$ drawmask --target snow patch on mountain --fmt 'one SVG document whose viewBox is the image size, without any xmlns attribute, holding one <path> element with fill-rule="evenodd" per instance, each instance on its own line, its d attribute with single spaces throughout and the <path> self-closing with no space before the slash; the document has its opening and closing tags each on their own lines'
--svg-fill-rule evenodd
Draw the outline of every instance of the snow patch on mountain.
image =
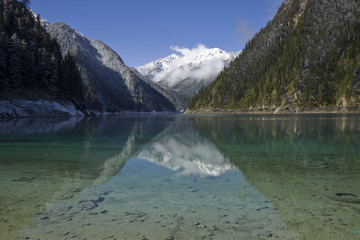
<svg viewBox="0 0 360 240">
<path fill-rule="evenodd" d="M 160 83 L 169 87 L 174 87 L 185 79 L 193 79 L 196 83 L 203 82 L 206 84 L 212 82 L 223 68 L 228 66 L 229 64 L 240 52 L 231 52 L 229 53 L 218 48 L 207 48 L 204 44 L 200 44 L 191 49 L 187 48 L 182 48 L 175 46 L 170 47 L 175 53 L 168 56 L 149 63 L 143 66 L 135 67 L 139 72 L 153 81 Z"/>
<path fill-rule="evenodd" d="M 38 100 L 15 99 L 11 100 L 0 100 L 0 118 L 25 117 L 34 117 L 32 116 L 41 117 L 49 117 L 72 116 L 84 116 L 84 113 L 78 109 L 70 102 L 43 100 L 42 99 Z"/>
<path fill-rule="evenodd" d="M 58 22 L 50 25 L 47 29 L 48 33 L 54 38 L 56 38 L 64 55 L 69 52 L 73 55 L 80 70 L 85 88 L 85 106 L 93 111 L 108 112 L 112 113 L 133 111 L 140 112 L 167 112 L 176 110 L 172 103 L 143 79 L 144 77 L 138 75 L 137 71 L 125 65 L 120 56 L 107 45 L 100 40 L 85 38 L 79 31 L 64 23 Z"/>
<path fill-rule="evenodd" d="M 46 28 L 52 24 L 46 19 L 40 17 L 40 22 L 42 26 Z M 29 11 L 32 13 L 32 14 L 35 20 L 36 18 L 37 20 L 37 16 L 40 14 L 38 14 L 32 10 Z"/>
</svg>

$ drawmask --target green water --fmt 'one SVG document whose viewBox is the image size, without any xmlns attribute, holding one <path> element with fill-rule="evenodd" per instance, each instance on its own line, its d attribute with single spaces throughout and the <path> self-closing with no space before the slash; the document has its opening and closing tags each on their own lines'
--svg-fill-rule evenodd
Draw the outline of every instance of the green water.
<svg viewBox="0 0 360 240">
<path fill-rule="evenodd" d="M 329 239 L 360 239 L 360 115 L 234 115 L 200 116 L 178 115 L 121 116 L 85 119 L 22 119 L 15 121 L 0 120 L 0 239 Z"/>
</svg>

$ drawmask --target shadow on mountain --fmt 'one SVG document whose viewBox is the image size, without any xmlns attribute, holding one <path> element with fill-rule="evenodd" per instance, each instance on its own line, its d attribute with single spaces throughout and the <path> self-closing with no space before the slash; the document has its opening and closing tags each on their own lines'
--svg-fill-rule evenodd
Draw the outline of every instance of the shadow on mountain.
<svg viewBox="0 0 360 240">
<path fill-rule="evenodd" d="M 94 111 L 107 112 L 140 111 L 148 112 L 153 111 L 177 111 L 172 103 L 139 76 L 137 72 L 125 65 L 121 57 L 102 41 L 93 39 L 88 39 L 75 29 L 64 23 L 58 22 L 50 25 L 47 30 L 52 37 L 56 38 L 60 45 L 63 54 L 70 52 L 74 57 L 79 67 L 85 89 L 85 104 L 87 108 Z"/>
</svg>

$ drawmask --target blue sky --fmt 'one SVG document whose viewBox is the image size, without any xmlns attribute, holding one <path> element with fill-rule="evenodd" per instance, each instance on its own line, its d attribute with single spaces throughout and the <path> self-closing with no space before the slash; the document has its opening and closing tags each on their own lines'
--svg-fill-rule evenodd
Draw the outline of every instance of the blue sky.
<svg viewBox="0 0 360 240">
<path fill-rule="evenodd" d="M 168 55 L 172 53 L 171 46 L 176 46 L 184 48 L 193 48 L 202 43 L 209 48 L 217 47 L 226 51 L 241 51 L 246 41 L 272 18 L 281 4 L 282 0 L 161 0 L 107 0 L 103 1 L 95 0 L 63 0 L 59 1 L 49 0 L 31 0 L 31 9 L 40 14 L 40 16 L 48 20 L 52 23 L 60 21 L 68 24 L 80 31 L 86 37 L 99 39 L 107 44 L 118 53 L 128 66 L 138 66 Z"/>
</svg>

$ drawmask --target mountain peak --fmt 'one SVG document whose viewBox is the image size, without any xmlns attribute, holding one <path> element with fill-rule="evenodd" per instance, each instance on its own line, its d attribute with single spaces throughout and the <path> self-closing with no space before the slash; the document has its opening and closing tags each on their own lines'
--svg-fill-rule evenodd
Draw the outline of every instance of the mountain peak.
<svg viewBox="0 0 360 240">
<path fill-rule="evenodd" d="M 169 88 L 184 96 L 185 102 L 182 103 L 183 106 L 186 106 L 188 100 L 203 86 L 205 86 L 212 82 L 222 69 L 228 66 L 233 59 L 240 54 L 240 52 L 234 53 L 229 53 L 218 48 L 207 48 L 203 45 L 199 45 L 193 49 L 174 47 L 171 48 L 177 52 L 165 57 L 136 68 L 141 73 L 152 81 L 157 83 L 166 88 Z"/>
<path fill-rule="evenodd" d="M 199 81 L 203 80 L 205 78 L 212 78 L 226 66 L 228 66 L 231 60 L 232 60 L 241 53 L 240 52 L 234 53 L 228 53 L 218 48 L 211 48 L 211 49 L 200 47 L 192 49 L 184 49 L 174 48 L 177 52 L 144 65 L 135 68 L 143 75 L 156 82 L 162 81 L 169 86 L 173 86 L 183 79 L 191 77 Z M 209 76 L 201 76 L 200 72 Z M 200 65 L 203 65 L 203 69 L 199 69 Z M 175 70 L 177 74 L 172 74 Z M 208 74 L 209 70 L 212 72 Z"/>
</svg>

